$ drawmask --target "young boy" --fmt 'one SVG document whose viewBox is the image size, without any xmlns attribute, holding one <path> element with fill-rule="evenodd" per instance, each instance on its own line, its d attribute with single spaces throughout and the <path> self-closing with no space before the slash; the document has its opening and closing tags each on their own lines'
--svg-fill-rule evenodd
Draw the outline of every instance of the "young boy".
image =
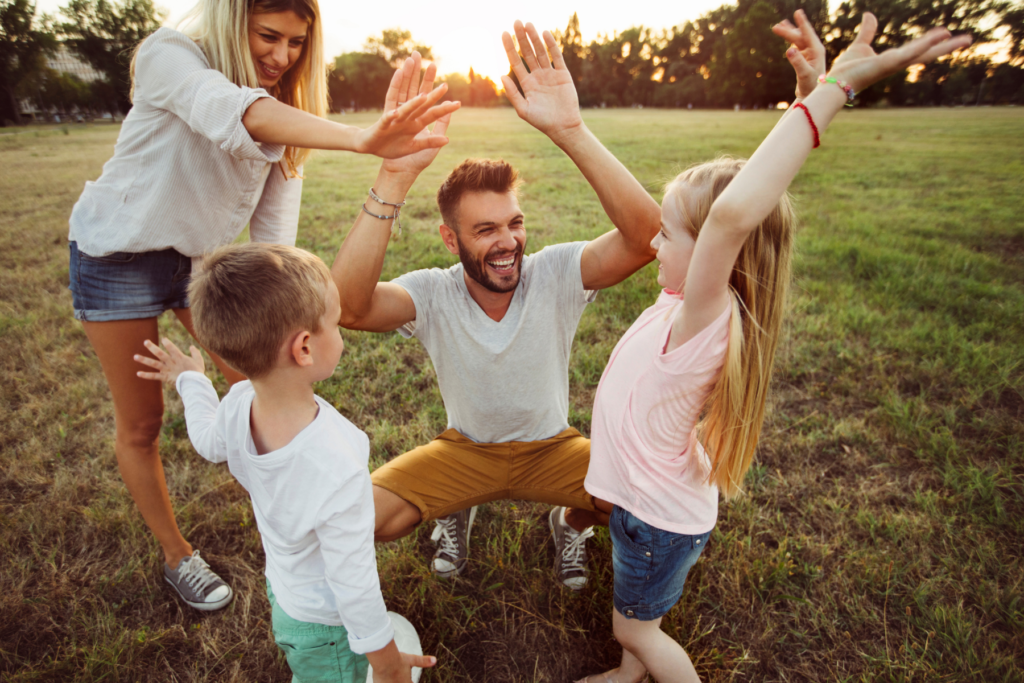
<svg viewBox="0 0 1024 683">
<path fill-rule="evenodd" d="M 222 247 L 207 256 L 188 288 L 197 339 L 250 379 L 234 385 L 221 403 L 208 377 L 199 350 L 192 345 L 189 358 L 165 338 L 166 351 L 149 341 L 145 342 L 154 359 L 136 354 L 135 360 L 155 370 L 139 377 L 174 383 L 183 400 L 189 436 L 198 453 L 214 463 L 227 461 L 231 472 L 249 493 L 266 555 L 266 575 L 275 641 L 284 652 L 296 680 L 359 682 L 366 680 L 368 663 L 373 666 L 374 680 L 410 683 L 412 666 L 429 667 L 437 660 L 399 653 L 379 585 L 373 544 L 374 508 L 368 465 L 369 438 L 313 392 L 312 383 L 331 377 L 344 349 L 338 326 L 341 311 L 339 293 L 325 264 L 313 255 L 289 246 L 254 243 Z M 196 572 L 196 580 L 175 589 L 187 592 L 204 590 L 202 572 Z"/>
</svg>

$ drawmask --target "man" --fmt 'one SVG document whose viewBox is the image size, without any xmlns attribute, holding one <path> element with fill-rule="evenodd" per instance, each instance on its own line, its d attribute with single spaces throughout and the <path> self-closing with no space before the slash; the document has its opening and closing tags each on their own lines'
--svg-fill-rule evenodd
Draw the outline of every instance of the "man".
<svg viewBox="0 0 1024 683">
<path fill-rule="evenodd" d="M 502 160 L 466 160 L 453 171 L 438 192 L 442 240 L 461 263 L 450 268 L 413 271 L 390 282 L 378 282 L 389 235 L 387 220 L 399 206 L 416 177 L 436 156 L 436 149 L 383 163 L 370 198 L 339 251 L 333 270 L 341 295 L 343 327 L 381 332 L 394 330 L 420 339 L 434 362 L 450 428 L 430 443 L 393 459 L 373 473 L 377 540 L 392 540 L 409 534 L 420 521 L 436 518 L 435 540 L 440 541 L 432 565 L 436 574 L 449 577 L 464 571 L 475 504 L 511 497 L 555 504 L 548 518 L 556 546 L 556 571 L 562 584 L 577 591 L 586 583 L 585 544 L 593 524 L 606 524 L 611 506 L 588 495 L 583 487 L 589 461 L 589 441 L 568 425 L 568 363 L 573 336 L 583 310 L 599 290 L 617 284 L 653 259 L 650 243 L 660 226 L 660 206 L 583 124 L 573 83 L 551 33 L 543 34 L 553 65 L 535 28 L 516 21 L 515 30 L 528 74 L 508 32 L 503 35 L 504 46 L 525 94 L 521 97 L 510 79 L 502 78 L 518 115 L 546 135 L 572 159 L 596 191 L 615 229 L 592 241 L 555 245 L 525 257 L 526 222 L 518 203 L 516 170 Z M 416 95 L 419 59 L 407 61 L 403 82 L 389 94 L 386 109 Z M 433 72 L 429 70 L 422 87 L 429 87 Z"/>
</svg>

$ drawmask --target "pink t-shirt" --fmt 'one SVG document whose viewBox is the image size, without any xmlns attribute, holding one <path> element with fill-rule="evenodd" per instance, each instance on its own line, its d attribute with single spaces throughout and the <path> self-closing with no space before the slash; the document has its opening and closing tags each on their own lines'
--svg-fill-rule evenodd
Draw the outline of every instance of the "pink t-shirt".
<svg viewBox="0 0 1024 683">
<path fill-rule="evenodd" d="M 711 531 L 717 521 L 718 487 L 706 481 L 711 463 L 696 437 L 695 424 L 725 361 L 731 308 L 727 307 L 715 321 L 683 345 L 665 354 L 673 317 L 681 303 L 679 297 L 664 290 L 652 307 L 645 310 L 615 346 L 598 388 L 592 417 L 591 458 L 584 488 L 593 495 L 621 507 L 647 523 L 666 531 L 694 535 Z"/>
</svg>

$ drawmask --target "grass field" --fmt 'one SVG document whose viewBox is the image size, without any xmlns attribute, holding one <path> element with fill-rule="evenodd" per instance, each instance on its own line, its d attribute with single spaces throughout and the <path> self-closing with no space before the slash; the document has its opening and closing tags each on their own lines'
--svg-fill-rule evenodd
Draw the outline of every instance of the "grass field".
<svg viewBox="0 0 1024 683">
<path fill-rule="evenodd" d="M 1024 668 L 1024 111 L 1020 109 L 844 111 L 792 187 L 801 217 L 794 293 L 777 371 L 772 414 L 744 497 L 724 507 L 707 551 L 691 573 L 682 602 L 666 617 L 666 629 L 684 644 L 705 681 L 1022 681 Z M 263 555 L 247 496 L 225 469 L 202 461 L 188 443 L 180 401 L 170 389 L 161 448 L 182 531 L 235 587 L 237 600 L 222 612 L 206 615 L 184 608 L 159 578 L 161 559 L 116 471 L 111 403 L 98 363 L 70 309 L 66 219 L 83 186 L 111 155 L 117 127 L 28 129 L 0 137 L 0 616 L 0 681 L 288 681 L 290 676 L 272 641 L 262 578 Z M 553 552 L 539 505 L 509 502 L 483 508 L 472 537 L 470 572 L 455 583 L 438 582 L 428 573 L 429 524 L 404 541 L 378 547 L 386 602 L 416 624 L 439 665 L 424 681 L 563 682 L 613 666 L 620 652 L 611 634 L 610 540 L 604 529 L 591 544 L 591 583 L 581 596 L 563 591 L 552 579 Z M 594 195 L 565 156 L 508 110 L 460 111 L 450 131 L 452 142 L 414 188 L 405 213 L 406 234 L 390 246 L 384 277 L 453 261 L 440 242 L 433 194 L 446 173 L 466 156 L 504 157 L 522 170 L 530 252 L 552 242 L 592 238 L 610 227 Z M 446 425 L 434 372 L 419 341 L 348 331 L 341 366 L 318 390 L 370 436 L 376 465 L 432 437 Z M 587 112 L 588 125 L 660 200 L 660 188 L 680 167 L 724 153 L 748 156 L 778 117 L 772 112 L 608 111 Z M 594 390 L 614 342 L 657 293 L 651 267 L 601 295 L 582 318 L 571 361 L 571 424 L 588 434 Z M 330 262 L 375 175 L 375 160 L 337 153 L 319 155 L 308 167 L 298 242 Z M 168 335 L 183 341 L 184 330 L 165 315 Z"/>
</svg>

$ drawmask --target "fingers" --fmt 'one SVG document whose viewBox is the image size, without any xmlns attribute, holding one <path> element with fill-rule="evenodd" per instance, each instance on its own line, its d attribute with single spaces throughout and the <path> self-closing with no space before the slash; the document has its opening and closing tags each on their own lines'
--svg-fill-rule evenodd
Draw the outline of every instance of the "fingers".
<svg viewBox="0 0 1024 683">
<path fill-rule="evenodd" d="M 543 40 L 535 27 L 532 23 L 527 23 L 525 27 L 531 44 L 531 47 L 537 59 L 540 68 L 551 68 L 551 63 Z"/>
<path fill-rule="evenodd" d="M 967 35 L 961 35 L 945 40 L 934 46 L 922 55 L 917 58 L 917 63 L 925 64 L 954 51 L 968 47 L 972 41 L 971 36 Z"/>
<path fill-rule="evenodd" d="M 132 357 L 137 362 L 147 366 L 159 369 L 164 366 L 164 362 L 162 361 L 138 354 L 137 354 Z"/>
<path fill-rule="evenodd" d="M 384 109 L 386 113 L 394 111 L 397 107 L 397 103 L 399 100 L 399 91 L 402 81 L 403 69 L 397 69 L 392 77 L 386 96 Z"/>
<path fill-rule="evenodd" d="M 444 136 L 446 139 L 446 132 L 451 120 L 451 113 L 442 116 L 437 120 L 432 131 L 431 130 L 433 136 Z"/>
<path fill-rule="evenodd" d="M 402 79 L 398 94 L 398 104 L 400 105 L 406 102 L 410 99 L 409 94 L 411 83 L 418 75 L 418 71 L 414 71 L 415 67 L 412 57 L 408 57 L 403 63 L 401 67 L 402 75 Z"/>
<path fill-rule="evenodd" d="M 794 15 L 796 20 L 798 29 L 805 46 L 812 47 L 819 49 L 824 53 L 824 48 L 813 26 L 803 10 L 797 10 Z"/>
<path fill-rule="evenodd" d="M 862 22 L 857 36 L 853 42 L 856 43 L 862 43 L 870 46 L 874 40 L 878 24 L 877 19 L 871 12 L 865 12 L 862 18 Z"/>
<path fill-rule="evenodd" d="M 162 349 L 151 341 L 147 339 L 143 342 L 145 347 L 152 353 L 154 357 L 162 361 L 166 361 L 168 358 L 168 354 Z M 164 340 L 165 345 L 170 342 L 165 338 Z"/>
<path fill-rule="evenodd" d="M 412 64 L 409 66 L 410 72 L 410 76 L 403 101 L 408 101 L 417 95 L 419 91 L 419 83 L 421 74 L 422 58 L 418 51 L 414 51 L 411 56 L 406 61 L 407 65 L 411 59 Z"/>
<path fill-rule="evenodd" d="M 519 49 L 527 67 L 531 71 L 540 67 L 537 58 L 527 37 L 526 30 L 522 22 L 518 20 L 514 24 L 514 30 Z"/>
<path fill-rule="evenodd" d="M 423 114 L 415 119 L 415 124 L 418 129 L 423 129 L 444 117 L 450 115 L 461 107 L 461 103 L 456 100 L 451 102 L 445 102 L 425 110 Z"/>
<path fill-rule="evenodd" d="M 772 27 L 773 33 L 788 42 L 802 49 L 805 45 L 803 44 L 804 38 L 803 33 L 788 20 L 784 20 Z"/>
<path fill-rule="evenodd" d="M 200 350 L 194 345 L 190 345 L 189 351 L 192 359 L 199 364 L 205 366 Z"/>
<path fill-rule="evenodd" d="M 163 373 L 158 373 L 139 371 L 136 373 L 139 378 L 150 380 L 163 381 Z"/>
<path fill-rule="evenodd" d="M 553 66 L 557 69 L 565 69 L 567 68 L 561 51 L 553 35 L 550 31 L 544 30 L 543 37 L 549 54 L 550 54 Z"/>
<path fill-rule="evenodd" d="M 437 69 L 436 64 L 432 63 L 426 68 L 420 88 L 419 94 L 427 94 L 432 90 L 434 81 L 436 77 L 436 73 Z"/>
<path fill-rule="evenodd" d="M 511 36 L 508 32 L 503 32 L 502 37 L 503 46 L 513 72 L 521 83 L 528 75 L 528 72 L 524 65 Z"/>
<path fill-rule="evenodd" d="M 525 115 L 526 100 L 522 95 L 511 77 L 507 75 L 502 75 L 501 80 L 506 95 L 516 112 L 522 117 Z"/>
<path fill-rule="evenodd" d="M 798 77 L 809 75 L 816 78 L 818 73 L 805 58 L 800 50 L 795 47 L 790 47 L 786 53 L 787 58 L 793 67 Z"/>
<path fill-rule="evenodd" d="M 429 668 L 435 666 L 437 660 L 434 656 L 417 655 L 401 653 L 402 658 L 407 665 L 411 667 Z"/>
</svg>

